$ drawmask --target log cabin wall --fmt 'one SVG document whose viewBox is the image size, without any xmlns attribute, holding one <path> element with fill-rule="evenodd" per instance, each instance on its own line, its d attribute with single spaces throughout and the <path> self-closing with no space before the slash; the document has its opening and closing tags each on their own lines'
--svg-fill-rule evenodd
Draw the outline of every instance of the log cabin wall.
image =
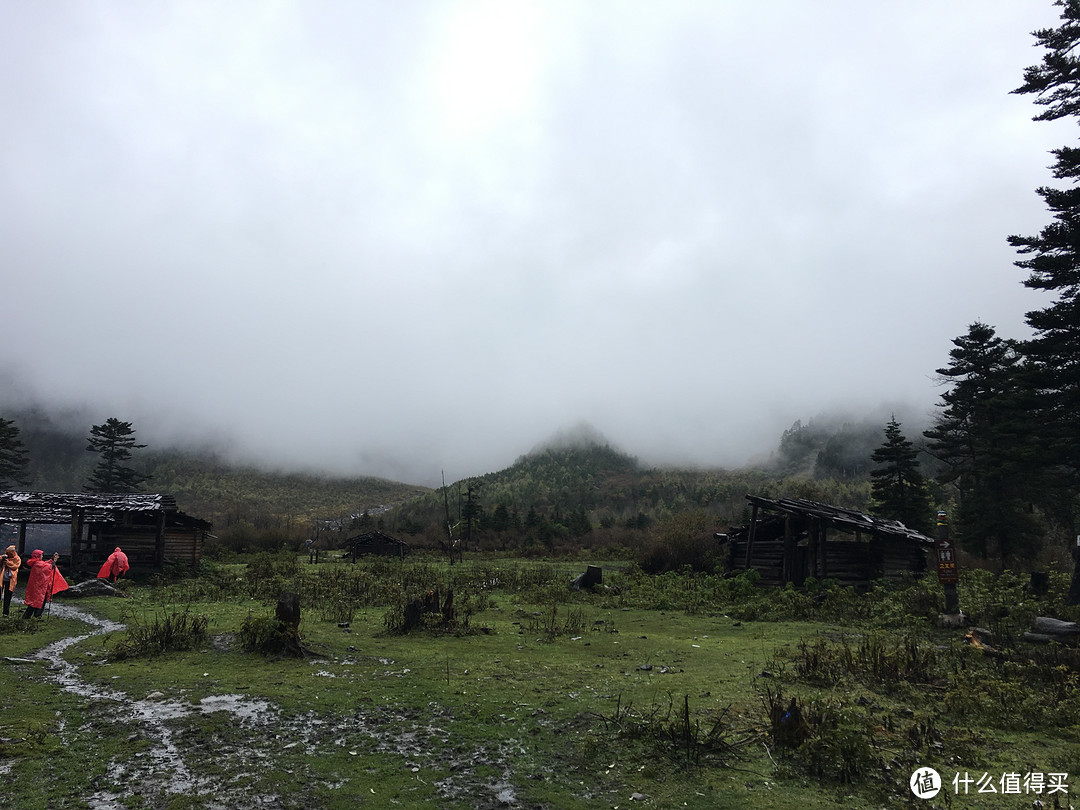
<svg viewBox="0 0 1080 810">
<path fill-rule="evenodd" d="M 369 555 L 403 557 L 411 552 L 410 546 L 405 542 L 379 531 L 372 531 L 346 539 L 346 545 L 354 562 L 359 557 Z"/>
<path fill-rule="evenodd" d="M 752 524 L 734 529 L 722 536 L 727 546 L 727 570 L 733 572 L 752 568 L 760 573 L 759 586 L 778 587 L 790 583 L 799 588 L 809 576 L 832 580 L 846 586 L 866 589 L 874 579 L 893 579 L 927 570 L 927 553 L 933 546 L 933 540 L 895 521 L 873 517 L 856 511 L 798 499 L 770 500 L 747 495 L 754 507 Z M 756 520 L 760 508 L 762 516 Z"/>
<path fill-rule="evenodd" d="M 877 579 L 898 579 L 908 574 L 925 572 L 926 568 L 924 552 L 918 548 L 875 540 L 856 540 L 852 537 L 831 537 L 823 544 L 827 578 L 846 586 L 865 587 Z M 746 540 L 737 538 L 730 541 L 729 572 L 753 568 L 759 572 L 759 585 L 766 587 L 780 587 L 789 582 L 800 588 L 808 577 L 821 578 L 814 573 L 821 560 L 806 540 L 786 552 L 783 539 L 755 539 L 749 566 L 741 564 L 746 550 Z"/>
<path fill-rule="evenodd" d="M 122 548 L 134 569 L 160 569 L 166 561 L 194 565 L 199 563 L 207 531 L 199 526 L 167 525 L 161 530 L 155 520 L 155 524 L 137 524 L 122 526 L 111 524 L 98 524 L 94 526 L 90 546 L 84 553 L 82 561 L 90 567 L 103 562 L 116 547 Z"/>
</svg>

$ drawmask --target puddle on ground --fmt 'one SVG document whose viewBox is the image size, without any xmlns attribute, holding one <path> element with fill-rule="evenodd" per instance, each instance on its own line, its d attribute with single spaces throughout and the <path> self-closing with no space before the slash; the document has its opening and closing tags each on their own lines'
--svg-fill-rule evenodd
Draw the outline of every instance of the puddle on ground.
<svg viewBox="0 0 1080 810">
<path fill-rule="evenodd" d="M 121 690 L 83 681 L 76 666 L 63 659 L 64 652 L 73 645 L 97 635 L 124 629 L 123 625 L 103 620 L 68 604 L 53 603 L 53 614 L 87 623 L 91 632 L 52 643 L 31 657 L 49 662 L 49 676 L 67 691 L 94 703 L 111 704 L 103 715 L 117 723 L 133 739 L 146 739 L 151 748 L 108 765 L 103 782 L 111 787 L 85 798 L 89 810 L 124 810 L 133 791 L 144 797 L 178 795 L 196 797 L 206 810 L 257 810 L 281 805 L 277 795 L 259 795 L 237 779 L 237 771 L 258 780 L 256 770 L 271 771 L 277 754 L 301 745 L 308 756 L 318 756 L 320 748 L 354 746 L 360 737 L 369 741 L 368 750 L 404 759 L 403 765 L 416 773 L 425 762 L 437 762 L 445 768 L 449 754 L 451 775 L 433 784 L 443 799 L 479 798 L 484 806 L 515 807 L 519 804 L 512 782 L 514 753 L 505 743 L 492 752 L 484 749 L 451 753 L 451 734 L 437 724 L 452 719 L 449 710 L 432 703 L 429 716 L 379 707 L 328 720 L 311 713 L 285 719 L 271 702 L 236 694 L 207 696 L 194 705 L 156 693 L 136 701 Z M 218 776 L 192 772 L 184 757 L 205 758 L 205 751 L 176 742 L 185 718 L 227 711 L 236 723 L 252 730 L 242 745 L 214 752 L 226 775 Z M 500 773 L 495 780 L 478 778 L 477 767 L 496 767 Z M 405 677 L 410 671 L 385 671 L 388 677 Z M 81 731 L 61 727 L 61 739 Z M 517 753 L 525 753 L 519 742 L 510 741 Z M 315 675 L 335 677 L 324 669 Z M 385 666 L 395 663 L 388 659 L 378 659 Z"/>
<path fill-rule="evenodd" d="M 263 718 L 272 710 L 269 703 L 237 695 L 210 696 L 202 699 L 196 708 L 185 702 L 164 698 L 135 700 L 120 690 L 88 683 L 79 676 L 77 667 L 64 659 L 63 653 L 73 645 L 93 636 L 124 629 L 124 625 L 96 617 L 75 607 L 57 602 L 51 607 L 54 615 L 83 622 L 91 626 L 91 632 L 54 642 L 30 657 L 47 661 L 51 677 L 65 690 L 93 702 L 115 704 L 118 710 L 111 714 L 125 729 L 150 741 L 150 751 L 127 763 L 111 763 L 105 777 L 113 785 L 126 782 L 152 785 L 169 794 L 209 797 L 226 797 L 229 792 L 223 785 L 208 784 L 207 778 L 194 776 L 188 767 L 169 723 L 190 716 L 196 711 L 206 714 L 226 710 L 242 722 Z M 90 810 L 111 810 L 124 807 L 121 794 L 102 791 L 87 798 Z M 212 808 L 236 808 L 235 802 L 206 805 Z"/>
<path fill-rule="evenodd" d="M 240 720 L 257 721 L 265 721 L 274 708 L 268 702 L 236 694 L 227 695 L 209 696 L 200 700 L 199 707 L 203 714 L 208 714 L 219 711 L 227 711 Z"/>
</svg>

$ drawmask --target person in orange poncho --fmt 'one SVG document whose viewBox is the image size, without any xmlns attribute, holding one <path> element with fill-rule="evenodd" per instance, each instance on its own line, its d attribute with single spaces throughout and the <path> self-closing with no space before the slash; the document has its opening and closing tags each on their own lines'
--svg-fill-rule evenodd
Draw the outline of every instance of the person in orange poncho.
<svg viewBox="0 0 1080 810">
<path fill-rule="evenodd" d="M 114 582 L 130 568 L 129 562 L 126 554 L 122 551 L 120 547 L 116 547 L 114 551 L 107 559 L 100 569 L 97 578 L 104 579 Z"/>
<path fill-rule="evenodd" d="M 17 552 L 15 545 L 9 545 L 4 555 L 0 560 L 2 564 L 3 615 L 8 616 L 12 597 L 17 581 L 18 572 L 21 565 L 21 559 Z"/>
<path fill-rule="evenodd" d="M 55 593 L 68 589 L 68 584 L 55 565 L 60 555 L 55 552 L 50 561 L 45 561 L 41 549 L 35 549 L 26 563 L 30 570 L 23 602 L 27 606 L 22 618 L 41 617 L 45 607 Z"/>
</svg>

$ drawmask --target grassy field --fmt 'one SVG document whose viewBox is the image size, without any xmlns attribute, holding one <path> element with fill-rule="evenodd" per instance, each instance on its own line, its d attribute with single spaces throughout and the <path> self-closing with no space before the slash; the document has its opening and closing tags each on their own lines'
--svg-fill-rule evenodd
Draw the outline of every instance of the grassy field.
<svg viewBox="0 0 1080 810">
<path fill-rule="evenodd" d="M 449 569 L 439 560 L 309 564 L 291 557 L 266 557 L 244 564 L 216 566 L 195 579 L 128 585 L 128 597 L 79 600 L 78 609 L 127 626 L 115 631 L 57 615 L 27 627 L 12 619 L 2 624 L 5 661 L 1 662 L 0 766 L 9 776 L 0 807 L 197 808 L 512 807 L 529 808 L 738 807 L 1018 807 L 1070 805 L 1079 761 L 1080 700 L 1075 649 L 1027 646 L 1014 639 L 1034 614 L 1076 619 L 1063 605 L 1064 577 L 1054 575 L 1050 595 L 1035 601 L 1014 578 L 971 575 L 960 603 L 990 630 L 991 653 L 963 642 L 964 630 L 938 631 L 931 620 L 940 606 L 933 582 L 913 583 L 860 596 L 825 586 L 806 593 L 758 591 L 751 582 L 687 574 L 648 578 L 622 563 L 603 561 L 605 586 L 579 593 L 567 585 L 587 564 L 476 560 Z M 301 595 L 303 658 L 245 650 L 258 626 L 267 626 L 282 589 Z M 436 589 L 443 605 L 449 588 L 455 593 L 453 622 L 432 611 L 408 634 L 397 633 L 406 604 Z M 939 771 L 946 785 L 934 799 L 916 799 L 907 782 L 917 767 Z M 1068 793 L 1034 793 L 1031 774 L 1067 774 Z M 59 638 L 88 635 L 51 661 L 22 661 Z M 967 796 L 955 792 L 952 779 L 971 777 Z M 999 792 L 977 792 L 986 773 Z M 1011 772 L 1029 780 L 1012 792 Z"/>
</svg>

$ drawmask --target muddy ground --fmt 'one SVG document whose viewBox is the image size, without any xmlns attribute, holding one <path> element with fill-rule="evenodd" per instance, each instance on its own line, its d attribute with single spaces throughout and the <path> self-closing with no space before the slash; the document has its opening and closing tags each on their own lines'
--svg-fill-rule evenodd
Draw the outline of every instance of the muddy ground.
<svg viewBox="0 0 1080 810">
<path fill-rule="evenodd" d="M 70 605 L 55 603 L 52 609 L 57 615 L 86 623 L 88 632 L 50 644 L 29 657 L 46 663 L 22 664 L 84 701 L 81 727 L 71 727 L 61 720 L 58 732 L 63 745 L 92 734 L 101 739 L 121 735 L 127 744 L 108 762 L 104 776 L 96 778 L 92 794 L 82 797 L 91 810 L 120 810 L 133 807 L 200 807 L 209 810 L 254 810 L 258 808 L 305 806 L 314 793 L 338 788 L 350 777 L 335 777 L 338 784 L 301 763 L 316 760 L 320 752 L 355 755 L 385 753 L 412 775 L 426 801 L 442 799 L 445 803 L 484 808 L 519 808 L 511 766 L 514 743 L 501 742 L 492 750 L 463 751 L 452 743 L 444 726 L 450 721 L 437 706 L 424 717 L 375 706 L 332 721 L 312 713 L 287 718 L 273 703 L 241 694 L 212 695 L 193 703 L 155 692 L 139 700 L 117 689 L 87 681 L 63 654 L 73 645 L 97 635 L 123 629 L 121 625 L 94 616 Z M 422 772 L 435 762 L 453 775 L 429 784 L 423 782 Z M 228 648 L 236 639 L 218 636 L 214 644 Z M 371 807 L 379 804 L 377 786 L 370 787 Z M 183 796 L 191 804 L 175 804 Z"/>
</svg>

